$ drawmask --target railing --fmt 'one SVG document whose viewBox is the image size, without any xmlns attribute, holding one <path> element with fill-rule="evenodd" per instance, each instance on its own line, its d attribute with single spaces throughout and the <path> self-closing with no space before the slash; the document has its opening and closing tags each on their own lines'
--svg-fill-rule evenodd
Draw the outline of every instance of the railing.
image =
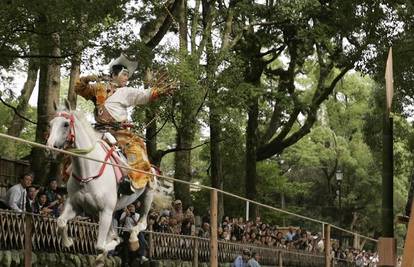
<svg viewBox="0 0 414 267">
<path fill-rule="evenodd" d="M 176 235 L 156 232 L 149 232 L 150 248 L 150 257 L 154 259 L 177 259 L 189 261 L 210 262 L 210 240 L 208 239 L 191 236 Z M 246 244 L 223 241 L 218 241 L 218 256 L 219 262 L 232 262 L 240 254 L 242 250 L 247 248 L 251 251 L 258 253 L 261 257 L 260 264 L 276 266 L 281 261 L 297 267 L 306 262 L 308 266 L 324 266 L 324 254 L 318 254 L 302 252 L 284 249 L 261 246 L 257 246 Z"/>
<path fill-rule="evenodd" d="M 0 250 L 28 250 L 47 252 L 66 252 L 70 253 L 96 255 L 95 245 L 97 237 L 98 224 L 82 221 L 70 221 L 68 224 L 68 235 L 73 238 L 74 244 L 71 248 L 64 248 L 61 244 L 61 238 L 57 230 L 57 226 L 56 219 L 35 214 L 23 214 L 5 210 L 0 210 Z M 153 259 L 177 259 L 185 261 L 191 261 L 194 263 L 210 261 L 210 240 L 193 236 L 176 235 L 172 234 L 156 232 L 147 232 L 147 239 L 149 247 L 149 256 Z M 261 257 L 261 264 L 275 266 L 282 262 L 292 265 L 299 266 L 305 262 L 307 266 L 323 266 L 325 260 L 323 255 L 262 246 L 255 246 L 247 244 L 218 241 L 218 256 L 219 262 L 232 262 L 240 254 L 243 249 L 247 248 L 258 253 Z M 31 238 L 31 244 L 25 242 L 26 236 Z"/>
<path fill-rule="evenodd" d="M 68 235 L 74 239 L 74 245 L 68 249 L 61 246 L 61 238 L 57 230 L 57 226 L 56 219 L 52 217 L 47 217 L 35 214 L 23 214 L 5 210 L 0 210 L 0 250 L 16 250 L 25 249 L 25 237 L 28 233 L 31 237 L 31 243 L 33 251 L 56 252 L 64 252 L 86 254 L 96 254 L 95 245 L 97 234 L 98 224 L 81 221 L 70 221 L 68 224 Z"/>
</svg>

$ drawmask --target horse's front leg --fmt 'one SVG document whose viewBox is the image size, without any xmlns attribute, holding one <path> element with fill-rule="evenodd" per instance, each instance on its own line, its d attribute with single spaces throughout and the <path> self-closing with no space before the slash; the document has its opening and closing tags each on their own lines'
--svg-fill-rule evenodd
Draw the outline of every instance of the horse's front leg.
<svg viewBox="0 0 414 267">
<path fill-rule="evenodd" d="M 131 233 L 129 241 L 131 243 L 137 242 L 138 238 L 137 237 L 139 232 L 146 230 L 147 226 L 147 216 L 150 210 L 151 206 L 154 196 L 154 189 L 151 189 L 153 188 L 147 186 L 146 188 L 145 195 L 143 202 L 144 206 L 143 211 L 138 222 L 136 226 L 131 229 Z"/>
<path fill-rule="evenodd" d="M 99 253 L 105 253 L 107 250 L 106 246 L 106 242 L 111 224 L 112 220 L 112 215 L 113 211 L 110 209 L 106 208 L 99 213 L 99 225 L 97 242 L 96 247 Z"/>
<path fill-rule="evenodd" d="M 64 208 L 62 214 L 58 217 L 57 221 L 58 231 L 62 236 L 62 241 L 65 248 L 69 247 L 73 245 L 73 239 L 68 237 L 67 226 L 67 222 L 72 219 L 76 216 L 76 213 L 73 206 L 71 202 L 71 198 L 69 197 L 66 201 L 64 205 Z"/>
</svg>

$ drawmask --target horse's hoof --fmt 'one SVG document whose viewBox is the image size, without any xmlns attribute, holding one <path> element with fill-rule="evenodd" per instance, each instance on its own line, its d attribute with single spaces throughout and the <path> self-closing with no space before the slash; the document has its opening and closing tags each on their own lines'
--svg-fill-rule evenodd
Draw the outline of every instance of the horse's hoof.
<svg viewBox="0 0 414 267">
<path fill-rule="evenodd" d="M 68 248 L 72 246 L 73 244 L 74 243 L 72 238 L 68 238 L 64 240 L 63 239 L 63 244 L 65 248 Z"/>
</svg>

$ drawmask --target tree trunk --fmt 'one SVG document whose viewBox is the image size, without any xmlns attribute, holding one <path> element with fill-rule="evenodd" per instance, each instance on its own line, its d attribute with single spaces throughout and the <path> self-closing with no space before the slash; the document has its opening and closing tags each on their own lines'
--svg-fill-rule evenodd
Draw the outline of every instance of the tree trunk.
<svg viewBox="0 0 414 267">
<path fill-rule="evenodd" d="M 154 120 L 156 113 L 155 113 L 153 108 L 149 107 L 148 107 L 145 112 L 146 122 L 147 126 L 145 134 L 146 140 L 146 145 L 150 163 L 158 167 L 160 167 L 162 157 L 162 153 L 157 149 L 157 124 L 156 119 Z"/>
<path fill-rule="evenodd" d="M 75 84 L 78 79 L 79 79 L 80 73 L 80 64 L 81 62 L 80 57 L 80 53 L 73 56 L 71 63 L 70 78 L 69 82 L 68 95 L 68 100 L 72 109 L 76 109 L 77 101 L 77 95 L 74 90 Z M 80 44 L 79 40 L 75 43 L 79 44 L 78 46 L 80 46 Z"/>
<path fill-rule="evenodd" d="M 32 94 L 34 88 L 36 84 L 39 67 L 38 60 L 33 58 L 29 59 L 27 74 L 27 78 L 18 100 L 18 104 L 16 109 L 19 114 L 24 115 L 27 109 L 29 100 Z M 11 121 L 6 134 L 18 137 L 23 129 L 25 125 L 25 121 L 20 117 L 16 114 L 14 114 L 12 121 Z"/>
<path fill-rule="evenodd" d="M 209 94 L 209 113 L 210 135 L 210 175 L 212 187 L 223 190 L 223 175 L 221 153 L 221 146 L 220 142 L 221 138 L 221 130 L 220 111 L 217 85 L 215 84 L 216 79 L 217 63 L 216 57 L 214 53 L 211 29 L 208 25 L 207 18 L 203 18 L 204 26 L 207 38 L 206 47 L 207 67 L 206 86 L 210 89 Z M 224 215 L 224 211 L 223 194 L 219 193 L 218 196 L 218 221 L 221 222 Z M 204 10 L 206 7 L 206 2 L 203 6 Z M 209 9 L 213 8 L 211 5 Z"/>
<path fill-rule="evenodd" d="M 88 17 L 85 13 L 81 18 L 80 30 L 76 36 L 75 38 L 76 38 L 74 50 L 74 54 L 71 61 L 71 65 L 69 85 L 68 92 L 68 100 L 70 104 L 72 109 L 76 109 L 77 101 L 77 95 L 74 90 L 74 87 L 76 82 L 79 78 L 80 74 L 80 69 L 82 50 L 82 44 L 80 32 L 82 32 L 86 29 L 87 25 L 86 21 L 87 21 Z"/>
<path fill-rule="evenodd" d="M 39 93 L 37 107 L 37 113 L 38 123 L 36 131 L 36 142 L 45 143 L 48 130 L 48 124 L 53 117 L 55 113 L 53 106 L 54 102 L 58 103 L 59 92 L 60 88 L 60 59 L 56 58 L 60 56 L 59 40 L 59 36 L 56 32 L 49 35 L 42 35 L 39 39 L 39 46 L 40 54 L 45 55 L 50 55 L 53 57 L 47 58 L 42 58 L 40 62 L 39 89 Z M 31 155 L 31 164 L 36 177 L 36 183 L 45 184 L 47 180 L 48 170 L 51 167 L 47 160 L 46 155 L 44 150 L 39 148 L 33 148 Z M 39 27 L 42 32 L 53 32 L 49 27 L 49 23 L 46 17 L 42 16 L 39 22 Z"/>
<path fill-rule="evenodd" d="M 258 98 L 256 97 L 251 100 L 248 109 L 248 119 L 246 131 L 246 172 L 245 183 L 246 197 L 252 200 L 256 200 L 257 196 L 257 184 L 256 161 L 256 153 L 258 142 L 257 132 L 258 128 Z M 251 205 L 251 213 L 254 217 L 258 216 L 258 207 L 255 205 Z"/>
<path fill-rule="evenodd" d="M 175 153 L 175 178 L 185 181 L 191 181 L 192 176 L 191 161 L 191 148 L 194 138 L 193 122 L 186 125 L 179 131 L 177 131 L 177 148 L 182 149 Z M 192 201 L 190 194 L 190 189 L 189 185 L 181 183 L 174 182 L 174 186 L 175 198 L 183 201 L 183 205 L 187 207 L 191 205 Z"/>
<path fill-rule="evenodd" d="M 407 201 L 405 209 L 405 215 L 409 217 L 411 213 L 411 208 L 413 200 L 414 192 L 414 170 L 411 174 L 410 182 L 410 186 L 407 198 Z"/>
<path fill-rule="evenodd" d="M 212 187 L 220 189 L 223 189 L 223 178 L 222 165 L 220 144 L 221 134 L 221 127 L 219 110 L 215 101 L 217 101 L 217 89 L 212 86 L 210 93 L 210 114 L 209 118 L 210 126 L 210 147 L 211 169 L 211 179 Z M 219 193 L 218 196 L 218 220 L 220 223 L 224 215 L 224 211 L 223 194 Z"/>
<path fill-rule="evenodd" d="M 195 132 L 195 122 L 192 108 L 194 100 L 192 96 L 188 94 L 183 94 L 181 101 L 184 105 L 180 105 L 181 120 L 177 130 L 177 148 L 179 149 L 175 154 L 175 178 L 186 181 L 191 181 L 192 176 L 191 161 L 191 148 L 194 140 Z M 185 60 L 187 53 L 187 5 L 186 0 L 180 0 L 180 5 L 178 8 L 179 18 L 179 26 L 180 50 L 181 60 Z M 174 190 L 176 199 L 181 199 L 185 207 L 191 205 L 192 201 L 190 194 L 190 189 L 189 185 L 180 183 L 174 182 Z M 181 89 L 185 86 L 184 84 Z"/>
</svg>

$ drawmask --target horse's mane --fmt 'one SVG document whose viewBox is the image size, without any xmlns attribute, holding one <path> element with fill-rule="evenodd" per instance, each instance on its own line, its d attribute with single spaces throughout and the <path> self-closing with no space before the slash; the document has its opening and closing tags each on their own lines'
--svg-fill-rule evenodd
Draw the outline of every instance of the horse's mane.
<svg viewBox="0 0 414 267">
<path fill-rule="evenodd" d="M 67 112 L 74 115 L 77 124 L 79 124 L 82 129 L 86 131 L 87 135 L 91 140 L 89 140 L 93 143 L 97 142 L 100 138 L 100 137 L 99 133 L 94 130 L 91 125 L 91 124 L 86 118 L 83 112 L 75 110 L 68 111 L 67 107 L 61 106 L 57 108 L 57 112 Z"/>
<path fill-rule="evenodd" d="M 86 118 L 84 115 L 84 113 L 80 111 L 71 111 L 71 113 L 75 116 L 77 123 L 81 125 L 81 126 L 87 133 L 87 134 L 91 139 L 91 141 L 96 142 L 99 138 L 99 134 L 92 128 L 91 124 Z"/>
</svg>

